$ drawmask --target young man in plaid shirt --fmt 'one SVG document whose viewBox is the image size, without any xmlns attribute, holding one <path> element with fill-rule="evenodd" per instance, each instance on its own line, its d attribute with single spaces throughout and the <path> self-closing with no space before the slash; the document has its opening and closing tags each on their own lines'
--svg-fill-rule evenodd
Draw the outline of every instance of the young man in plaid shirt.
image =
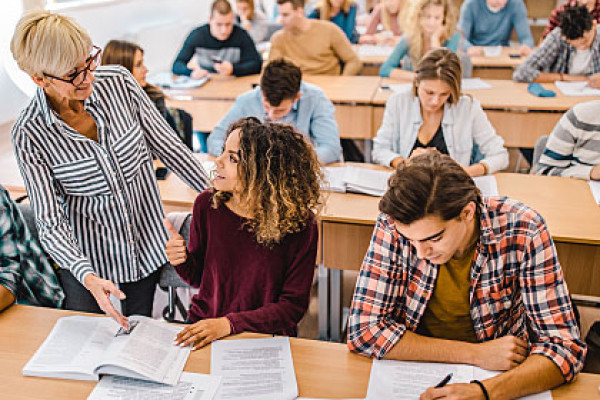
<svg viewBox="0 0 600 400">
<path fill-rule="evenodd" d="M 15 203 L 11 200 L 7 191 L 0 185 L 0 311 L 6 308 L 15 302 L 32 305 L 37 305 L 49 307 L 60 307 L 64 298 L 64 294 L 56 278 L 52 265 L 41 249 L 39 243 L 33 238 L 22 217 Z"/>
<path fill-rule="evenodd" d="M 350 314 L 348 346 L 353 351 L 369 357 L 402 360 L 472 364 L 486 369 L 506 371 L 493 378 L 469 384 L 450 384 L 442 388 L 430 388 L 421 396 L 421 400 L 450 398 L 471 399 L 511 399 L 543 391 L 573 380 L 582 367 L 586 351 L 574 317 L 568 291 L 553 243 L 544 220 L 538 213 L 521 203 L 505 198 L 483 198 L 469 175 L 449 157 L 434 151 L 408 160 L 399 166 L 390 181 L 390 186 L 380 203 L 380 214 L 357 282 Z"/>
</svg>

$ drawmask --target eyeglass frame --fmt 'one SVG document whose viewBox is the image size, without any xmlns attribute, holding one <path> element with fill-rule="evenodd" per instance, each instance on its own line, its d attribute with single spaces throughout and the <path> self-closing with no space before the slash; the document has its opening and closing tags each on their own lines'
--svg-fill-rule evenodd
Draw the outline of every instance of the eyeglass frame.
<svg viewBox="0 0 600 400">
<path fill-rule="evenodd" d="M 82 85 L 85 81 L 88 72 L 94 71 L 97 67 L 97 64 L 92 70 L 91 65 L 95 60 L 99 63 L 99 58 L 102 52 L 101 48 L 93 44 L 93 50 L 95 50 L 95 54 L 89 56 L 85 63 L 87 63 L 85 67 L 79 71 L 75 72 L 71 74 L 72 78 L 68 79 L 57 77 L 49 74 L 43 73 L 44 76 L 50 78 L 58 80 L 64 82 L 68 83 L 77 88 Z M 82 82 L 77 85 L 73 82 L 83 73 L 84 75 Z"/>
</svg>

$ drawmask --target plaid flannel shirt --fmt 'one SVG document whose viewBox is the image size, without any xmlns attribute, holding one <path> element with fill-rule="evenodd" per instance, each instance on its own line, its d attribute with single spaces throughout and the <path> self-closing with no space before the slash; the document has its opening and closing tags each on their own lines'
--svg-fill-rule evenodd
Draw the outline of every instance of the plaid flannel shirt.
<svg viewBox="0 0 600 400">
<path fill-rule="evenodd" d="M 37 241 L 33 238 L 22 217 L 16 205 L 10 198 L 7 191 L 0 185 L 0 284 L 12 292 L 18 303 L 54 307 L 59 307 L 62 303 L 64 296 L 63 292 L 57 281 L 56 275 L 50 262 L 41 249 Z"/>
<path fill-rule="evenodd" d="M 572 0 L 565 4 L 557 8 L 552 11 L 548 19 L 548 23 L 542 35 L 542 40 L 553 30 L 560 25 L 560 19 L 562 14 L 568 6 L 572 6 L 577 4 L 578 1 Z M 600 0 L 596 0 L 594 8 L 591 13 L 592 18 L 600 23 Z"/>
<path fill-rule="evenodd" d="M 513 79 L 518 82 L 532 82 L 538 77 L 541 72 L 558 73 L 569 73 L 571 57 L 576 50 L 562 38 L 562 32 L 560 28 L 556 28 L 545 38 L 541 45 L 537 48 L 526 58 L 524 62 L 517 67 L 513 74 Z M 591 62 L 589 74 L 595 74 L 600 72 L 600 29 L 597 29 L 595 38 L 591 46 Z"/>
<path fill-rule="evenodd" d="M 558 366 L 566 381 L 571 381 L 582 368 L 586 350 L 574 318 L 568 290 L 558 261 L 554 245 L 543 218 L 535 211 L 520 203 L 506 198 L 483 199 L 480 221 L 480 236 L 471 270 L 470 312 L 477 339 L 482 342 L 513 334 L 529 342 L 531 354 L 545 355 Z M 406 330 L 416 331 L 435 286 L 439 266 L 417 257 L 415 248 L 397 232 L 393 221 L 386 214 L 380 214 L 356 284 L 349 320 L 348 347 L 353 351 L 370 357 L 381 358 L 401 339 Z"/>
</svg>

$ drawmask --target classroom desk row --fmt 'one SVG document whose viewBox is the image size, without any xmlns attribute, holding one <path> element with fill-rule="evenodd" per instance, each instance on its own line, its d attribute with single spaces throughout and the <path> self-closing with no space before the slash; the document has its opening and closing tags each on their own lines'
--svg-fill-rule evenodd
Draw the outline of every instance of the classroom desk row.
<svg viewBox="0 0 600 400">
<path fill-rule="evenodd" d="M 62 317 L 83 314 L 68 311 L 15 305 L 0 314 L 0 386 L 2 390 L 2 398 L 6 400 L 82 400 L 87 398 L 96 384 L 95 382 L 28 377 L 22 376 L 22 369 L 48 335 L 58 318 Z M 370 374 L 371 360 L 349 352 L 345 345 L 320 341 L 290 338 L 291 349 L 299 393 L 301 397 L 338 399 L 342 398 L 365 398 Z M 553 400 L 575 400 L 596 398 L 600 382 L 600 375 L 581 373 L 573 383 L 562 386 L 552 391 Z M 184 368 L 186 372 L 210 373 L 211 346 L 196 351 L 192 352 Z M 267 335 L 245 333 L 233 336 L 230 339 L 267 337 Z"/>
<path fill-rule="evenodd" d="M 566 97 L 552 84 L 545 84 L 547 88 L 555 91 L 558 95 L 553 98 L 541 98 L 531 95 L 527 90 L 527 84 L 504 80 L 486 80 L 493 88 L 464 92 L 479 101 L 499 135 L 504 137 L 506 147 L 522 147 L 533 148 L 539 137 L 550 133 L 564 112 L 579 102 L 600 99 L 591 97 Z M 365 154 L 370 155 L 371 141 L 375 136 L 382 122 L 385 104 L 393 92 L 385 87 L 394 81 L 373 76 L 305 76 L 303 80 L 321 87 L 326 95 L 335 104 L 336 118 L 342 138 L 363 139 L 366 145 Z M 251 89 L 260 79 L 258 74 L 241 78 L 227 77 L 214 77 L 202 87 L 188 90 L 167 90 L 167 101 L 169 106 L 185 109 L 194 117 L 194 130 L 210 132 L 224 116 L 233 104 L 237 96 Z"/>
<path fill-rule="evenodd" d="M 600 296 L 600 209 L 593 198 L 587 182 L 569 178 L 507 173 L 497 173 L 496 177 L 500 194 L 521 201 L 540 212 L 547 222 L 549 230 L 555 242 L 560 261 L 571 293 L 583 295 Z M 320 225 L 320 243 L 318 259 L 319 269 L 319 336 L 337 341 L 341 340 L 342 322 L 341 285 L 343 270 L 359 270 L 368 247 L 378 212 L 379 197 L 347 193 L 327 193 L 325 205 L 319 217 Z M 165 212 L 191 210 L 196 193 L 185 185 L 177 176 L 171 173 L 168 179 L 158 182 Z"/>
</svg>

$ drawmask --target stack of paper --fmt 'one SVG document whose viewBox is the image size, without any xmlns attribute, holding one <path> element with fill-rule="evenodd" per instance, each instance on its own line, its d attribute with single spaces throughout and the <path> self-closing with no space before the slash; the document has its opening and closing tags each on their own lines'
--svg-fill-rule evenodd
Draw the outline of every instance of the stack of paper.
<svg viewBox="0 0 600 400">
<path fill-rule="evenodd" d="M 199 87 L 208 82 L 209 76 L 197 80 L 186 76 L 177 76 L 174 80 L 174 76 L 169 72 L 161 72 L 152 75 L 147 78 L 148 82 L 153 85 L 163 88 L 168 89 L 187 89 L 192 88 Z"/>
<path fill-rule="evenodd" d="M 393 46 L 371 45 L 361 45 L 357 47 L 357 51 L 359 56 L 366 57 L 389 57 L 393 51 L 394 47 Z"/>
<path fill-rule="evenodd" d="M 600 89 L 593 88 L 585 81 L 568 82 L 562 81 L 556 81 L 555 84 L 558 89 L 566 96 L 581 97 L 600 97 Z"/>
<path fill-rule="evenodd" d="M 600 181 L 589 181 L 589 185 L 593 196 L 597 204 L 600 205 Z"/>
<path fill-rule="evenodd" d="M 502 53 L 502 46 L 485 46 L 484 45 L 483 50 L 485 57 L 499 57 Z"/>
<path fill-rule="evenodd" d="M 342 167 L 324 167 L 323 170 L 325 177 L 328 182 L 323 189 L 338 192 L 352 192 L 377 196 L 383 196 L 388 188 L 387 182 L 393 171 L 391 170 L 384 171 L 380 170 L 375 170 L 353 166 L 346 166 Z"/>
</svg>

